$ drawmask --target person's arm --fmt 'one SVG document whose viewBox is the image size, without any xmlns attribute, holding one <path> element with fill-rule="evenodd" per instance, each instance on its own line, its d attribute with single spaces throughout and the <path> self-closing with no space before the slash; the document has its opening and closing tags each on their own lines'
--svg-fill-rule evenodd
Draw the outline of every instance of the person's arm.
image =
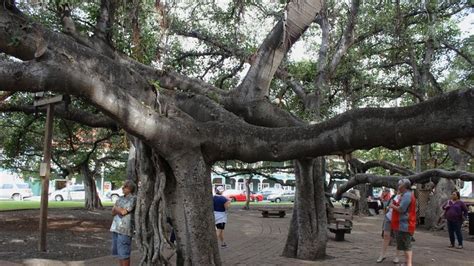
<svg viewBox="0 0 474 266">
<path fill-rule="evenodd" d="M 468 209 L 465 203 L 461 201 L 461 206 L 464 218 L 467 219 L 468 217 Z"/>
<path fill-rule="evenodd" d="M 133 197 L 129 200 L 131 200 L 131 204 L 127 207 L 125 209 L 127 214 L 132 212 L 135 208 L 137 199 L 136 198 L 135 196 L 131 196 Z"/>
<path fill-rule="evenodd" d="M 450 206 L 451 208 L 452 203 L 452 202 L 453 201 L 449 200 L 443 205 L 442 209 L 443 207 L 443 210 L 447 210 Z"/>
<path fill-rule="evenodd" d="M 226 198 L 226 202 L 224 204 L 224 208 L 227 210 L 229 207 L 231 203 L 230 199 Z"/>
<path fill-rule="evenodd" d="M 407 210 L 411 202 L 411 196 L 409 193 L 405 193 L 402 197 L 400 201 L 400 205 L 398 206 L 392 204 L 389 206 L 400 213 L 405 213 Z"/>
<path fill-rule="evenodd" d="M 122 216 L 124 216 L 128 214 L 129 213 L 127 209 L 115 206 L 114 206 L 112 210 L 112 215 L 114 216 L 118 214 Z"/>
</svg>

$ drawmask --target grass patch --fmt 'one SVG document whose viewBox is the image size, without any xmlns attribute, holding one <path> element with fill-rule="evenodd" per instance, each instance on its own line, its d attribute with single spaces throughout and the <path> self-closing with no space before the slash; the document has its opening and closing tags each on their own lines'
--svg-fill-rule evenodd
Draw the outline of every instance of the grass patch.
<svg viewBox="0 0 474 266">
<path fill-rule="evenodd" d="M 40 209 L 40 201 L 20 201 L 4 200 L 0 200 L 0 211 L 16 210 L 29 209 Z M 60 202 L 54 201 L 50 201 L 48 204 L 48 208 L 79 208 L 84 207 L 84 201 L 64 201 Z M 113 203 L 110 201 L 103 201 L 102 203 L 104 207 L 107 206 L 113 206 Z"/>
</svg>

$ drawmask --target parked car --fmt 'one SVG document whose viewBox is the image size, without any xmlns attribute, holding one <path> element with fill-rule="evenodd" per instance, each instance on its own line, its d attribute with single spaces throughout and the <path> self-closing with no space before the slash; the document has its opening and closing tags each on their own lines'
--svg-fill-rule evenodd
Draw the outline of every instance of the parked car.
<svg viewBox="0 0 474 266">
<path fill-rule="evenodd" d="M 122 188 L 121 188 L 107 192 L 105 196 L 113 202 L 115 202 L 117 201 L 119 197 L 124 195 L 123 192 Z"/>
<path fill-rule="evenodd" d="M 246 192 L 242 190 L 236 190 L 228 189 L 230 190 L 225 190 L 222 195 L 225 196 L 234 202 L 237 201 L 246 201 L 247 197 L 246 196 Z M 252 192 L 250 194 L 250 200 L 253 201 L 262 201 L 264 196 L 258 193 Z"/>
<path fill-rule="evenodd" d="M 33 195 L 32 191 L 28 183 L 4 183 L 4 184 L 0 184 L 0 198 L 6 198 L 16 200 L 21 200 L 24 198 L 32 197 Z"/>
<path fill-rule="evenodd" d="M 84 200 L 85 198 L 85 190 L 83 185 L 72 185 L 62 189 L 52 192 L 49 197 L 57 201 L 72 200 Z"/>
<path fill-rule="evenodd" d="M 267 199 L 273 202 L 280 203 L 278 202 L 287 201 L 294 202 L 295 198 L 295 192 L 293 191 L 289 191 L 283 190 L 283 191 L 273 194 L 269 195 Z"/>
<path fill-rule="evenodd" d="M 272 188 L 266 188 L 262 190 L 259 193 L 263 195 L 263 199 L 266 200 L 267 200 L 269 195 L 283 192 L 283 190 L 282 189 Z"/>
</svg>

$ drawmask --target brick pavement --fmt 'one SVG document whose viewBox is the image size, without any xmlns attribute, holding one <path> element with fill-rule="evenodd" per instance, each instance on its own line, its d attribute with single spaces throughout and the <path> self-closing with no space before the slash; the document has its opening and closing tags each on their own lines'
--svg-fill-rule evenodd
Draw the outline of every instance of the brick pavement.
<svg viewBox="0 0 474 266">
<path fill-rule="evenodd" d="M 226 228 L 226 239 L 229 247 L 220 251 L 224 265 L 393 265 L 390 257 L 380 264 L 375 263 L 379 253 L 382 240 L 380 236 L 382 217 L 355 217 L 353 233 L 346 235 L 346 242 L 334 242 L 334 234 L 329 234 L 329 238 L 327 250 L 328 257 L 324 260 L 315 262 L 285 258 L 280 256 L 286 239 L 288 227 L 291 216 L 283 218 L 262 218 L 260 212 L 254 210 L 246 211 L 235 208 L 230 211 L 229 222 Z M 415 265 L 474 265 L 474 242 L 465 241 L 463 250 L 451 249 L 446 248 L 449 242 L 447 237 L 436 236 L 429 232 L 418 230 L 415 234 L 416 241 L 413 245 Z M 91 265 L 117 265 L 116 261 L 111 255 L 84 261 L 57 261 L 32 259 L 23 261 L 23 265 L 66 265 L 70 266 Z M 132 265 L 138 265 L 139 259 L 139 251 L 133 251 L 132 260 Z M 12 266 L 17 264 L 10 263 L 0 260 L 0 265 Z M 395 255 L 394 247 L 389 247 L 389 255 Z"/>
<path fill-rule="evenodd" d="M 258 211 L 233 210 L 229 216 L 229 223 L 226 230 L 229 248 L 220 250 L 224 265 L 393 265 L 390 258 L 379 264 L 375 263 L 380 251 L 382 240 L 380 235 L 381 229 L 382 216 L 370 217 L 355 217 L 354 228 L 351 234 L 346 235 L 346 242 L 334 242 L 334 234 L 329 233 L 329 238 L 327 250 L 328 258 L 322 261 L 312 262 L 285 258 L 280 256 L 284 246 L 288 230 L 288 225 L 291 217 L 279 218 L 262 218 Z M 463 250 L 451 249 L 447 248 L 449 241 L 447 237 L 435 236 L 429 232 L 420 230 L 415 233 L 416 242 L 413 243 L 414 259 L 414 265 L 474 265 L 474 242 L 465 241 Z M 389 255 L 395 255 L 395 247 L 389 247 Z"/>
</svg>

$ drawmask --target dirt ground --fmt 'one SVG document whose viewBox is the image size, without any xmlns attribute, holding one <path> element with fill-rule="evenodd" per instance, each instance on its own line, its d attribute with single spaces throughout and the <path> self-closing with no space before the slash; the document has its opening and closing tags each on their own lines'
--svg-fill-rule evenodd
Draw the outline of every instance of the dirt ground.
<svg viewBox="0 0 474 266">
<path fill-rule="evenodd" d="M 38 238 L 38 210 L 14 211 L 0 212 L 0 265 L 115 265 L 115 259 L 110 256 L 111 239 L 109 229 L 111 223 L 110 208 L 93 212 L 82 209 L 49 209 L 48 253 L 37 252 Z M 335 242 L 333 234 L 329 234 L 327 258 L 321 261 L 313 262 L 285 258 L 280 256 L 286 239 L 291 212 L 284 218 L 262 218 L 260 212 L 254 209 L 247 212 L 236 207 L 231 209 L 229 216 L 229 222 L 226 228 L 227 249 L 221 249 L 221 255 L 224 265 L 366 265 L 374 265 L 379 252 L 381 242 L 380 231 L 382 216 L 368 217 L 355 217 L 353 232 L 345 237 L 345 242 Z M 448 249 L 449 240 L 446 231 L 432 232 L 420 229 L 415 233 L 414 254 L 415 265 L 474 265 L 474 236 L 467 235 L 467 228 L 464 228 L 465 250 Z M 133 246 L 132 264 L 137 265 L 141 254 Z M 389 258 L 381 265 L 393 265 Z M 393 246 L 388 256 L 394 256 Z"/>
<path fill-rule="evenodd" d="M 95 211 L 89 211 L 82 209 L 49 209 L 48 216 L 47 252 L 38 252 L 39 226 L 39 210 L 10 211 L 0 212 L 0 259 L 11 261 L 20 261 L 26 258 L 39 258 L 61 260 L 83 260 L 103 256 L 110 254 L 111 238 L 109 230 L 111 223 L 111 208 Z"/>
</svg>

